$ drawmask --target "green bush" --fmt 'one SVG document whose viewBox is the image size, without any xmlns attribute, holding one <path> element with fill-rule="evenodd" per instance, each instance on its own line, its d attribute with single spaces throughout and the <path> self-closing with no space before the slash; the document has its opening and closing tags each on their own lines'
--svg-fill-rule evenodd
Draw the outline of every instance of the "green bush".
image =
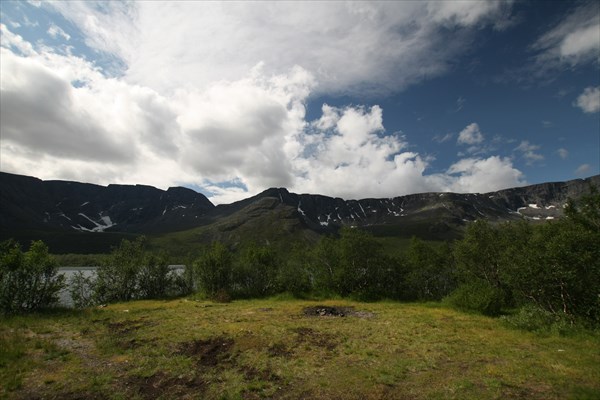
<svg viewBox="0 0 600 400">
<path fill-rule="evenodd" d="M 69 292 L 75 308 L 85 308 L 91 306 L 95 303 L 94 296 L 95 283 L 91 276 L 86 276 L 82 271 L 78 271 L 69 279 Z"/>
<path fill-rule="evenodd" d="M 176 282 L 168 267 L 168 262 L 166 256 L 149 254 L 146 250 L 146 240 L 143 236 L 133 241 L 123 240 L 117 248 L 116 247 L 97 271 L 97 280 L 93 283 L 95 302 L 100 303 L 122 301 L 144 298 L 159 298 L 179 293 L 172 293 L 179 287 L 183 288 L 185 285 L 181 282 Z"/>
<path fill-rule="evenodd" d="M 123 301 L 128 301 L 139 297 L 138 285 L 137 280 L 143 261 L 145 239 L 141 237 L 134 241 L 123 240 L 117 248 L 116 247 L 98 270 L 95 288 L 96 301 L 100 303 Z"/>
<path fill-rule="evenodd" d="M 277 279 L 279 264 L 275 253 L 268 247 L 262 247 L 255 244 L 250 244 L 239 254 L 233 267 L 233 286 L 235 297 L 252 298 L 263 297 L 274 294 L 277 289 Z"/>
<path fill-rule="evenodd" d="M 476 312 L 484 315 L 493 316 L 500 315 L 504 294 L 501 290 L 496 288 L 484 281 L 472 281 L 460 286 L 446 298 L 446 302 L 455 308 L 464 311 Z"/>
<path fill-rule="evenodd" d="M 0 244 L 0 313 L 11 314 L 36 310 L 43 307 L 51 306 L 57 303 L 59 293 L 64 287 L 64 276 L 57 275 L 58 267 L 53 257 L 49 254 L 47 246 L 41 241 L 34 241 L 27 252 L 23 253 L 18 242 L 11 240 Z"/>
<path fill-rule="evenodd" d="M 138 273 L 138 283 L 140 295 L 143 298 L 159 298 L 164 297 L 167 295 L 174 283 L 170 271 L 166 256 L 162 255 L 158 256 L 151 255 L 144 257 L 144 261 Z"/>
<path fill-rule="evenodd" d="M 565 315 L 561 316 L 550 312 L 532 304 L 527 304 L 519 309 L 515 314 L 507 316 L 503 316 L 502 320 L 509 326 L 517 329 L 540 333 L 549 333 L 564 334 L 572 330 L 572 323 Z"/>
<path fill-rule="evenodd" d="M 404 282 L 405 291 L 400 298 L 410 300 L 429 301 L 433 300 L 438 301 L 451 293 L 456 287 L 456 276 L 452 251 L 449 245 L 441 246 L 436 246 L 414 237 L 413 236 L 406 254 L 407 273 L 405 278 L 399 280 L 399 282 Z"/>
<path fill-rule="evenodd" d="M 232 292 L 233 274 L 233 260 L 231 252 L 221 242 L 214 242 L 209 249 L 205 251 L 203 255 L 194 262 L 193 268 L 198 290 L 207 296 L 213 298 L 219 293 L 225 293 L 229 296 Z"/>
<path fill-rule="evenodd" d="M 290 292 L 294 297 L 301 298 L 303 297 L 312 290 L 311 276 L 309 268 L 306 262 L 299 255 L 294 254 L 284 261 L 278 271 L 278 274 L 276 278 L 278 292 Z"/>
</svg>

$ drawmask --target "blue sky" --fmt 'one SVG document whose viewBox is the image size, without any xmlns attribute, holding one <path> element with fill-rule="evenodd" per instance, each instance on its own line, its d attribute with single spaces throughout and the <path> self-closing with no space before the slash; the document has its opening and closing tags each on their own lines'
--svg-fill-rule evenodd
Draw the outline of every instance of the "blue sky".
<svg viewBox="0 0 600 400">
<path fill-rule="evenodd" d="M 0 170 L 48 179 L 62 179 L 96 183 L 141 183 L 164 188 L 181 184 L 207 194 L 214 203 L 226 203 L 249 196 L 273 186 L 346 198 L 387 197 L 425 191 L 483 192 L 526 184 L 573 179 L 600 173 L 600 5 L 596 2 L 475 1 L 250 3 L 220 2 L 1 2 L 1 35 Z"/>
</svg>

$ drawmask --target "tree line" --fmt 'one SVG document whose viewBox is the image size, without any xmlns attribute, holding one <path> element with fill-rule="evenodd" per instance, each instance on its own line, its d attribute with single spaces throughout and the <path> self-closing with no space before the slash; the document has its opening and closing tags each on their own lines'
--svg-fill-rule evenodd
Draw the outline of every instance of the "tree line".
<svg viewBox="0 0 600 400">
<path fill-rule="evenodd" d="M 386 255 L 378 239 L 361 229 L 342 228 L 337 237 L 324 237 L 312 248 L 296 245 L 284 253 L 276 251 L 271 247 L 251 243 L 234 250 L 219 242 L 213 243 L 180 274 L 175 274 L 169 269 L 167 255 L 147 252 L 144 237 L 133 241 L 124 240 L 102 263 L 95 279 L 76 274 L 69 285 L 74 302 L 80 307 L 101 303 L 189 294 L 196 291 L 198 295 L 221 301 L 242 298 L 257 298 L 287 292 L 295 296 L 348 297 L 369 301 L 384 299 L 407 301 L 444 301 L 457 308 L 497 316 L 507 309 L 519 309 L 538 318 L 565 320 L 572 324 L 579 320 L 600 325 L 600 194 L 593 190 L 577 202 L 569 201 L 565 208 L 565 219 L 535 225 L 524 221 L 495 225 L 483 220 L 468 224 L 463 239 L 451 243 L 435 244 L 413 238 L 407 249 L 398 256 Z M 56 265 L 43 242 L 34 242 L 28 251 L 22 252 L 17 242 L 9 241 L 1 245 L 0 305 L 4 313 L 28 311 L 52 303 L 65 283 L 56 273 Z"/>
</svg>

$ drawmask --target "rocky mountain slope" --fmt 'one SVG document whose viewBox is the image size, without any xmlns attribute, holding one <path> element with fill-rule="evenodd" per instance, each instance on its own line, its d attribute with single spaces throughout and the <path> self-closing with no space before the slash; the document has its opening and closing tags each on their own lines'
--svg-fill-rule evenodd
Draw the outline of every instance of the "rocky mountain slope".
<svg viewBox="0 0 600 400">
<path fill-rule="evenodd" d="M 54 233 L 74 243 L 84 237 L 87 242 L 99 241 L 105 243 L 110 234 L 133 234 L 160 235 L 192 230 L 198 243 L 216 240 L 238 242 L 246 240 L 278 240 L 297 233 L 314 238 L 323 233 L 335 233 L 341 226 L 354 226 L 371 230 L 375 235 L 409 237 L 414 235 L 429 239 L 449 239 L 457 236 L 464 225 L 471 221 L 484 218 L 493 221 L 525 219 L 539 221 L 561 218 L 567 198 L 577 198 L 589 190 L 591 184 L 600 187 L 600 175 L 584 179 L 534 185 L 481 194 L 425 193 L 382 199 L 346 200 L 319 195 L 291 193 L 283 188 L 271 188 L 255 196 L 232 204 L 215 206 L 203 195 L 186 188 L 170 188 L 166 191 L 143 185 L 113 185 L 105 186 L 65 181 L 42 181 L 35 178 L 0 172 L 0 239 L 11 237 L 30 239 L 38 238 L 41 231 L 47 235 Z"/>
<path fill-rule="evenodd" d="M 43 181 L 35 178 L 4 173 L 0 173 L 0 224 L 3 230 L 11 229 L 62 230 L 85 232 L 103 232 L 107 231 L 140 233 L 165 232 L 190 228 L 197 225 L 195 219 L 212 209 L 214 205 L 203 195 L 182 187 L 174 187 L 164 191 L 153 187 L 140 185 L 110 185 L 106 187 L 92 184 L 63 181 Z"/>
</svg>

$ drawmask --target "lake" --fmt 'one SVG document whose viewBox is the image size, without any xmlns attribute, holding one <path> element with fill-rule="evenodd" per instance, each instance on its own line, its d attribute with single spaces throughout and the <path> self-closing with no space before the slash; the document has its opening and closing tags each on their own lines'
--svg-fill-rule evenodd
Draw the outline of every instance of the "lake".
<svg viewBox="0 0 600 400">
<path fill-rule="evenodd" d="M 98 267 L 92 266 L 86 267 L 58 267 L 58 275 L 63 275 L 65 278 L 66 287 L 59 293 L 59 301 L 58 303 L 60 306 L 72 308 L 74 305 L 70 292 L 70 279 L 80 272 L 87 278 L 96 279 Z M 179 275 L 184 273 L 185 269 L 185 265 L 169 265 L 171 272 Z"/>
</svg>

